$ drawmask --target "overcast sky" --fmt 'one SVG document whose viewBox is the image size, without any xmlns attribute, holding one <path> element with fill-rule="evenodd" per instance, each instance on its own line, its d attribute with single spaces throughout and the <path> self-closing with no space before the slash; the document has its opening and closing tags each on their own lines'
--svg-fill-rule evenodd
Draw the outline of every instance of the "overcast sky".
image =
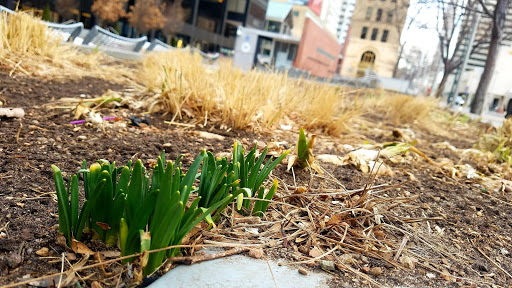
<svg viewBox="0 0 512 288">
<path fill-rule="evenodd" d="M 405 28 L 411 19 L 413 17 L 416 24 L 425 24 L 431 28 L 429 29 L 418 28 L 418 25 L 412 24 L 409 30 L 404 30 L 402 36 L 402 41 L 407 41 L 406 48 L 416 47 L 420 48 L 432 58 L 437 49 L 439 49 L 437 32 L 435 31 L 435 27 L 437 19 L 436 10 L 432 8 L 427 8 L 423 7 L 420 11 L 420 7 L 416 4 L 417 0 L 412 0 L 407 17 Z"/>
</svg>

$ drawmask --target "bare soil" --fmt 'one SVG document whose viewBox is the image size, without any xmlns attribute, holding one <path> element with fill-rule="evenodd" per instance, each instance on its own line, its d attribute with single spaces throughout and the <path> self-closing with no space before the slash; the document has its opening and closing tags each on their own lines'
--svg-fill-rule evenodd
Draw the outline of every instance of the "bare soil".
<svg viewBox="0 0 512 288">
<path fill-rule="evenodd" d="M 5 107 L 22 107 L 26 114 L 22 120 L 2 118 L 0 122 L 0 234 L 0 286 L 20 281 L 27 275 L 34 277 L 59 272 L 61 268 L 60 253 L 65 250 L 56 242 L 58 218 L 50 165 L 54 164 L 69 174 L 77 172 L 84 158 L 89 163 L 101 158 L 122 163 L 139 158 L 146 164 L 166 149 L 169 159 L 174 159 L 180 154 L 190 155 L 183 160 L 186 167 L 202 148 L 215 152 L 229 152 L 235 139 L 251 144 L 254 140 L 295 142 L 295 132 L 258 134 L 245 131 L 228 131 L 211 126 L 196 128 L 225 136 L 223 140 L 202 139 L 189 129 L 163 124 L 164 115 L 150 115 L 151 126 L 143 128 L 125 127 L 129 120 L 107 125 L 104 132 L 97 127 L 85 125 L 71 125 L 72 116 L 69 110 L 47 109 L 42 105 L 63 97 L 96 97 L 108 90 L 123 90 L 121 85 L 94 78 L 86 78 L 57 82 L 0 73 L 0 99 Z M 505 287 L 512 285 L 512 279 L 496 266 L 512 272 L 512 193 L 488 195 L 480 184 L 468 179 L 453 179 L 425 162 L 400 164 L 393 168 L 398 172 L 395 177 L 379 176 L 376 184 L 387 183 L 397 184 L 404 183 L 410 178 L 406 172 L 413 174 L 416 179 L 386 193 L 391 197 L 407 195 L 420 195 L 410 208 L 398 207 L 396 213 L 413 217 L 443 217 L 445 221 L 429 221 L 430 233 L 443 232 L 436 239 L 446 246 L 446 255 L 458 254 L 460 261 L 439 258 L 419 262 L 413 270 L 392 268 L 380 260 L 369 259 L 369 267 L 383 267 L 383 274 L 370 276 L 385 286 L 416 287 L 490 287 L 494 285 Z M 433 158 L 448 158 L 458 164 L 458 156 L 448 150 L 438 151 L 431 144 L 446 141 L 459 148 L 471 148 L 479 135 L 456 135 L 448 138 L 423 130 L 415 131 L 421 140 L 417 147 Z M 332 164 L 321 165 L 348 189 L 358 189 L 368 182 L 368 175 L 351 166 L 336 166 Z M 307 185 L 311 179 L 308 170 L 297 170 L 294 176 L 281 163 L 272 174 L 289 185 Z M 335 287 L 367 287 L 368 283 L 351 273 L 336 271 L 330 286 Z M 266 251 L 267 255 L 285 260 L 293 259 L 293 248 L 275 247 Z M 392 135 L 377 135 L 361 130 L 361 134 L 370 142 L 384 142 L 393 140 Z M 130 111 L 121 108 L 109 111 L 114 117 L 119 115 L 140 116 L 142 111 Z M 318 144 L 317 153 L 339 153 L 333 146 Z M 321 140 L 343 145 L 348 137 L 333 138 L 320 135 Z M 396 126 L 381 119 L 379 129 L 390 130 Z M 35 252 L 44 247 L 49 248 L 49 257 L 40 257 Z M 411 240 L 408 247 L 425 247 L 424 243 Z M 438 272 L 447 270 L 453 279 L 443 279 Z M 92 250 L 104 249 L 101 244 L 88 242 Z M 428 231 L 427 223 L 417 223 L 420 230 Z M 315 181 L 314 187 L 327 187 L 328 183 Z M 374 115 L 366 115 L 367 121 L 374 121 Z M 485 258 L 477 248 L 487 255 L 494 263 Z M 107 279 L 102 284 L 116 285 Z M 432 255 L 426 249 L 424 255 Z"/>
</svg>

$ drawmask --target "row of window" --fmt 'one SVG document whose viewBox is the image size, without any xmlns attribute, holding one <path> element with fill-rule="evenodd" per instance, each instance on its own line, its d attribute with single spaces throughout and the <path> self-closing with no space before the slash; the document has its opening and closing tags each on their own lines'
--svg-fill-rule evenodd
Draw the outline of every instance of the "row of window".
<svg viewBox="0 0 512 288">
<path fill-rule="evenodd" d="M 377 40 L 378 34 L 378 28 L 373 28 L 370 39 L 374 41 Z M 388 30 L 383 30 L 383 32 L 381 38 L 381 42 L 387 42 L 387 40 L 389 32 Z M 363 27 L 362 30 L 361 35 L 361 39 L 366 39 L 368 32 L 368 27 Z"/>
<path fill-rule="evenodd" d="M 365 19 L 367 20 L 371 20 L 373 13 L 373 7 L 368 7 L 366 13 Z M 382 19 L 383 14 L 383 10 L 379 8 L 377 11 L 375 19 L 375 21 L 380 22 Z M 393 11 L 388 11 L 386 21 L 389 23 L 391 23 L 393 19 Z"/>
</svg>

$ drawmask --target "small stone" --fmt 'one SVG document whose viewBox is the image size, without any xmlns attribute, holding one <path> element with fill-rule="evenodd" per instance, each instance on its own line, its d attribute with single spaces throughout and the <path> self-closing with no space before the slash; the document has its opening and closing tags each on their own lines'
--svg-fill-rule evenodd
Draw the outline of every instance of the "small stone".
<svg viewBox="0 0 512 288">
<path fill-rule="evenodd" d="M 40 144 L 44 144 L 48 142 L 47 138 L 43 137 L 37 137 L 36 139 Z"/>
<path fill-rule="evenodd" d="M 60 137 L 56 137 L 56 139 L 54 139 L 58 142 L 61 142 L 62 140 L 62 138 Z"/>
<path fill-rule="evenodd" d="M 475 214 L 480 217 L 484 215 L 483 214 L 481 211 L 479 211 Z"/>
<path fill-rule="evenodd" d="M 473 206 L 469 206 L 470 209 L 474 211 L 478 211 L 477 210 L 476 206 L 472 205 Z"/>
<path fill-rule="evenodd" d="M 279 261 L 278 266 L 283 266 L 284 265 L 281 261 L 280 263 Z"/>
<path fill-rule="evenodd" d="M 422 208 L 426 210 L 430 209 L 430 205 L 427 203 L 423 203 L 421 206 Z"/>
<path fill-rule="evenodd" d="M 172 144 L 170 143 L 165 143 L 161 146 L 164 148 L 171 148 L 172 146 Z"/>
<path fill-rule="evenodd" d="M 35 252 L 38 255 L 42 257 L 47 257 L 49 254 L 49 249 L 46 247 L 44 247 L 40 249 Z"/>
<path fill-rule="evenodd" d="M 426 277 L 430 279 L 432 279 L 436 277 L 434 273 L 429 273 L 431 272 L 427 273 L 426 272 Z"/>
<path fill-rule="evenodd" d="M 72 253 L 66 253 L 66 257 L 69 261 L 73 261 L 77 259 L 76 254 Z"/>
<path fill-rule="evenodd" d="M 329 271 L 334 271 L 335 269 L 335 265 L 333 261 L 329 261 L 323 260 L 320 263 L 321 269 Z"/>
<path fill-rule="evenodd" d="M 5 261 L 7 265 L 11 268 L 16 268 L 21 264 L 22 260 L 20 255 L 16 253 L 11 253 L 5 257 Z"/>
<path fill-rule="evenodd" d="M 367 257 L 363 255 L 361 255 L 361 261 L 365 264 L 369 264 L 369 261 L 368 257 Z"/>
<path fill-rule="evenodd" d="M 77 140 L 80 141 L 84 141 L 88 138 L 86 136 L 82 135 L 81 135 L 77 137 Z"/>
<path fill-rule="evenodd" d="M 263 257 L 264 253 L 262 249 L 261 248 L 259 249 L 251 249 L 249 252 L 249 256 L 254 258 L 259 259 Z"/>
<path fill-rule="evenodd" d="M 406 197 L 408 197 L 412 194 L 408 191 L 404 191 L 404 196 Z"/>
<path fill-rule="evenodd" d="M 300 268 L 299 267 L 298 272 L 303 275 L 307 275 L 308 273 L 304 268 Z"/>
<path fill-rule="evenodd" d="M 505 184 L 504 191 L 508 193 L 512 192 L 512 186 L 506 185 Z"/>
<path fill-rule="evenodd" d="M 366 266 L 364 266 L 360 269 L 365 273 L 369 273 L 370 269 L 370 267 Z"/>
<path fill-rule="evenodd" d="M 374 267 L 370 269 L 370 274 L 375 275 L 373 276 L 381 275 L 383 273 L 382 268 L 378 267 Z"/>
<path fill-rule="evenodd" d="M 441 198 L 439 197 L 433 197 L 433 200 L 437 202 L 441 200 Z"/>
</svg>

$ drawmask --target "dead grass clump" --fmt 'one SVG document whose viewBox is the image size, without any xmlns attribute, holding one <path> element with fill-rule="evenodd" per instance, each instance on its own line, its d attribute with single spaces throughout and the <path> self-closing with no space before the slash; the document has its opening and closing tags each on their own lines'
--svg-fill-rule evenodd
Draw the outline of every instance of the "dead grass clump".
<svg viewBox="0 0 512 288">
<path fill-rule="evenodd" d="M 150 111 L 164 111 L 172 114 L 174 118 L 181 119 L 185 116 L 202 121 L 211 121 L 241 129 L 267 127 L 277 124 L 285 117 L 292 118 L 295 123 L 310 128 L 321 129 L 328 134 L 337 135 L 348 130 L 347 123 L 353 118 L 361 114 L 361 105 L 354 105 L 353 101 L 347 98 L 343 89 L 338 86 L 306 80 L 291 79 L 284 73 L 267 73 L 255 70 L 244 72 L 233 67 L 231 61 L 220 59 L 215 66 L 203 65 L 201 56 L 182 51 L 169 51 L 171 52 L 148 55 L 142 62 L 137 78 L 144 85 L 155 95 L 145 100 Z"/>
<path fill-rule="evenodd" d="M 387 92 L 383 92 L 380 96 L 373 98 L 373 106 L 379 111 L 383 113 L 396 123 L 412 123 L 416 121 L 420 122 L 427 118 L 430 112 L 432 112 L 437 106 L 437 101 L 432 98 L 418 96 L 414 97 L 406 95 Z"/>
<path fill-rule="evenodd" d="M 10 74 L 20 72 L 28 76 L 52 77 L 52 79 L 73 76 L 96 76 L 118 81 L 119 76 L 128 73 L 114 65 L 100 65 L 103 63 L 110 64 L 110 60 L 100 53 L 95 53 L 87 55 L 78 53 L 78 51 L 70 45 L 66 43 L 62 43 L 60 35 L 43 24 L 39 18 L 34 17 L 28 12 L 18 11 L 13 15 L 5 13 L 0 13 L 0 57 L 7 67 L 11 69 Z"/>
<path fill-rule="evenodd" d="M 492 153 L 496 161 L 500 163 L 506 163 L 510 166 L 512 163 L 511 146 L 512 148 L 512 119 L 510 118 L 504 121 L 502 126 L 498 128 L 492 133 L 487 134 L 483 135 L 479 141 L 476 145 L 477 148 L 483 151 L 487 151 Z"/>
</svg>

